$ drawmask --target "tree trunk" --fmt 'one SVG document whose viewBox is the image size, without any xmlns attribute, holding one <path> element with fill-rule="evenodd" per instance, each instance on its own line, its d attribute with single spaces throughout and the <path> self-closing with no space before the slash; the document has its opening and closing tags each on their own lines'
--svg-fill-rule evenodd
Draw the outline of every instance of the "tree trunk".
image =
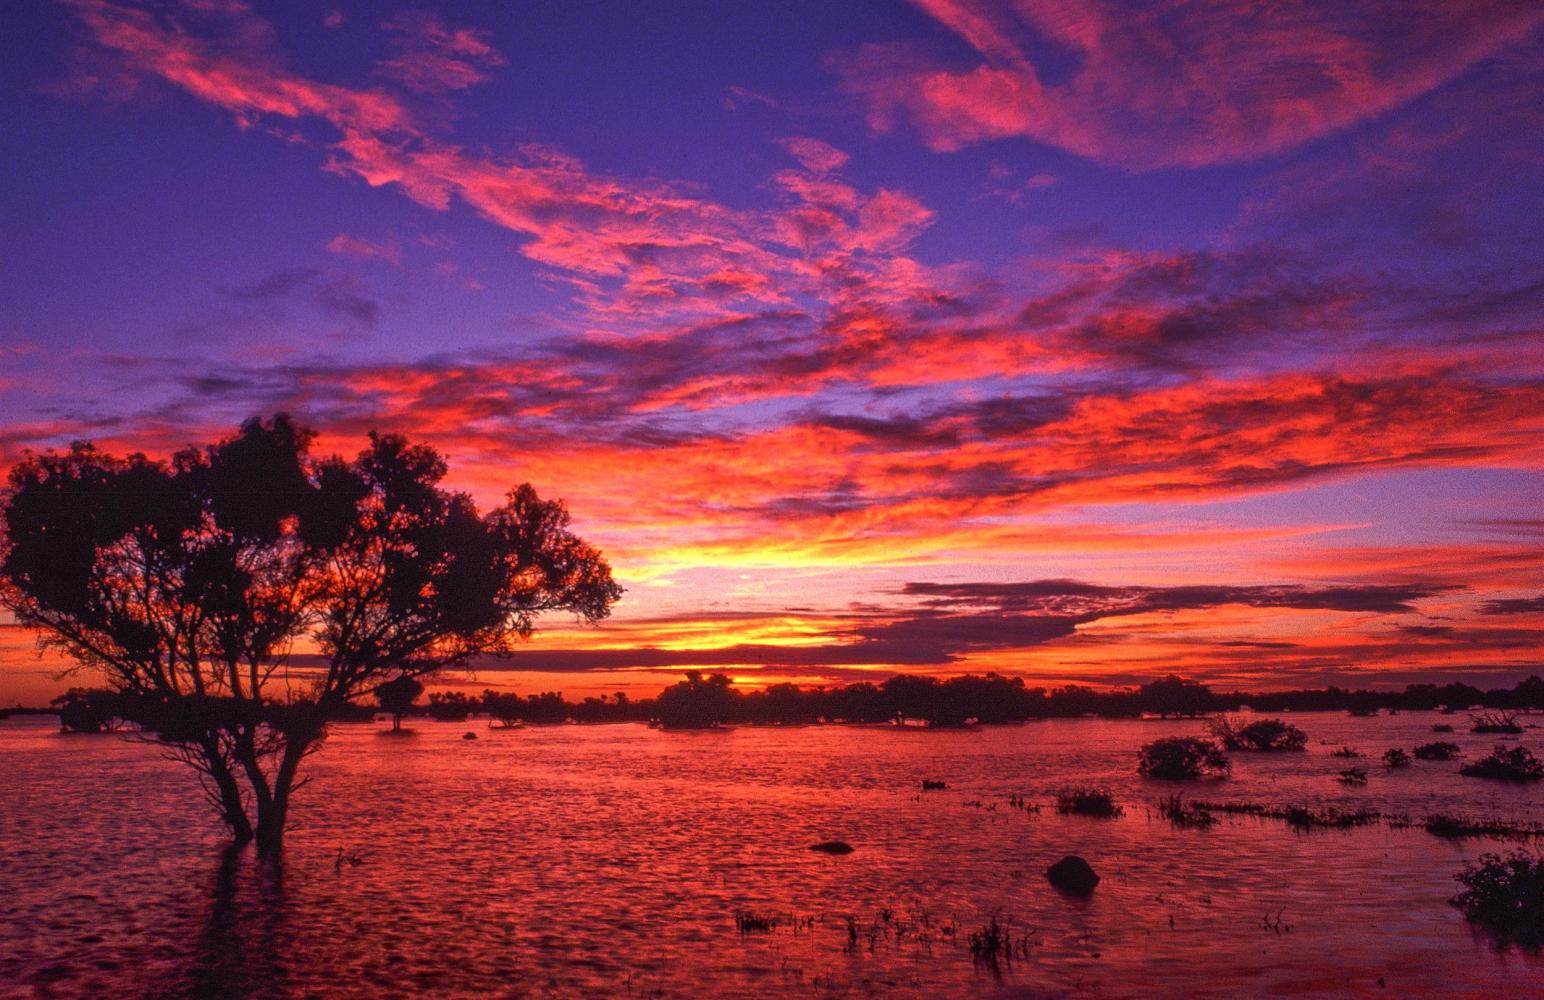
<svg viewBox="0 0 1544 1000">
<path fill-rule="evenodd" d="M 219 805 L 222 821 L 229 827 L 235 845 L 244 845 L 253 839 L 254 831 L 242 798 L 239 786 L 226 758 L 216 741 L 204 741 L 199 745 L 210 778 L 214 783 L 219 795 Z"/>
<path fill-rule="evenodd" d="M 259 803 L 256 840 L 259 853 L 275 857 L 281 852 L 289 802 L 299 764 L 314 741 L 310 736 L 289 734 L 286 739 L 285 749 L 272 783 L 271 793 L 264 802 Z"/>
<path fill-rule="evenodd" d="M 213 775 L 220 794 L 222 818 L 231 831 L 232 838 L 235 844 L 243 845 L 253 840 L 254 831 L 241 798 L 238 786 L 234 777 L 222 762 L 217 773 Z"/>
</svg>

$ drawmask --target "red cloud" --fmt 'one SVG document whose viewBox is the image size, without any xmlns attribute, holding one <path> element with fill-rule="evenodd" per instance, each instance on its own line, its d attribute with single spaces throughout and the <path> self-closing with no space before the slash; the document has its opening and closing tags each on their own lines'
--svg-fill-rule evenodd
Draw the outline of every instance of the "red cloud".
<svg viewBox="0 0 1544 1000">
<path fill-rule="evenodd" d="M 418 11 L 401 13 L 388 21 L 385 27 L 394 34 L 392 42 L 393 57 L 380 63 L 378 69 L 381 74 L 416 92 L 428 94 L 445 94 L 471 87 L 488 80 L 488 70 L 505 64 L 505 59 L 487 40 L 483 32 L 467 28 L 449 29 L 436 16 Z"/>
<path fill-rule="evenodd" d="M 376 242 L 339 232 L 327 245 L 327 250 L 332 253 L 384 260 L 394 265 L 400 264 L 400 253 L 394 245 Z"/>
<path fill-rule="evenodd" d="M 1532 35 L 1544 21 L 1544 12 L 1530 5 L 1491 0 L 1460 4 L 1431 0 L 1402 5 L 1395 14 L 1373 2 L 1260 4 L 1238 0 L 1175 7 L 1106 0 L 999 2 L 992 0 L 913 0 L 920 8 L 973 47 L 982 61 L 970 67 L 947 66 L 909 46 L 871 45 L 838 62 L 847 89 L 864 99 L 873 128 L 889 131 L 903 118 L 912 121 L 932 148 L 943 151 L 997 138 L 1031 138 L 1075 153 L 1137 169 L 1238 162 L 1278 153 L 1380 115 L 1439 87 L 1476 63 Z"/>
</svg>

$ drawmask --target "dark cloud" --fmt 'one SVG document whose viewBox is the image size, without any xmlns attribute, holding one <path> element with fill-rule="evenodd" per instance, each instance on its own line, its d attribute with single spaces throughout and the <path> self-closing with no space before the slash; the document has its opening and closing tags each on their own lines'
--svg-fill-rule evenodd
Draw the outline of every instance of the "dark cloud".
<svg viewBox="0 0 1544 1000">
<path fill-rule="evenodd" d="M 252 284 L 224 290 L 227 297 L 239 302 L 254 303 L 281 303 L 288 300 L 302 299 L 322 313 L 350 320 L 361 326 L 373 326 L 379 319 L 380 305 L 361 291 L 357 281 L 350 277 L 329 277 L 316 268 L 298 267 L 277 271 Z"/>
<path fill-rule="evenodd" d="M 1488 615 L 1504 615 L 1527 614 L 1544 612 L 1544 595 L 1532 598 L 1491 600 L 1483 603 L 1479 606 L 1480 613 Z"/>
<path fill-rule="evenodd" d="M 1043 612 L 1094 618 L 1162 611 L 1196 610 L 1233 604 L 1244 606 L 1391 614 L 1415 612 L 1414 602 L 1454 590 L 1445 585 L 1359 585 L 1315 587 L 1297 585 L 1136 587 L 1108 587 L 1060 578 L 1013 583 L 908 583 L 900 590 L 903 595 L 923 598 L 926 605 L 934 609 L 993 608 L 1003 613 Z"/>
</svg>

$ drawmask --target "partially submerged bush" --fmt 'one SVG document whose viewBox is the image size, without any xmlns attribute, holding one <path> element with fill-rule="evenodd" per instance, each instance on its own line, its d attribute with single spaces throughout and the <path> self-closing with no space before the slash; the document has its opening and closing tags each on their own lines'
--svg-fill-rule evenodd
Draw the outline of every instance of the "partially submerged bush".
<svg viewBox="0 0 1544 1000">
<path fill-rule="evenodd" d="M 1159 800 L 1157 807 L 1159 815 L 1169 820 L 1176 828 L 1204 828 L 1218 823 L 1217 816 L 1191 802 L 1186 802 L 1177 794 Z"/>
<path fill-rule="evenodd" d="M 1519 850 L 1505 857 L 1488 853 L 1455 877 L 1466 888 L 1451 900 L 1452 904 L 1463 910 L 1467 919 L 1481 926 L 1501 945 L 1516 944 L 1526 949 L 1537 950 L 1544 945 L 1544 859 Z"/>
<path fill-rule="evenodd" d="M 1454 727 L 1450 724 L 1436 724 L 1432 726 L 1432 731 L 1435 733 L 1450 733 L 1454 732 Z"/>
<path fill-rule="evenodd" d="M 1124 811 L 1107 791 L 1090 788 L 1072 788 L 1059 791 L 1056 795 L 1056 809 L 1058 813 L 1110 818 L 1122 815 Z"/>
<path fill-rule="evenodd" d="M 770 933 L 774 931 L 780 922 L 776 915 L 759 913 L 752 911 L 736 911 L 735 920 L 737 929 L 741 935 L 745 935 L 757 933 Z"/>
<path fill-rule="evenodd" d="M 1336 780 L 1346 785 L 1361 786 L 1368 784 L 1368 775 L 1364 769 L 1353 767 L 1339 773 Z"/>
<path fill-rule="evenodd" d="M 1148 743 L 1138 751 L 1139 773 L 1147 777 L 1169 780 L 1187 780 L 1201 778 L 1205 773 L 1226 774 L 1232 767 L 1222 748 L 1213 741 L 1198 737 L 1166 737 Z"/>
<path fill-rule="evenodd" d="M 1400 748 L 1391 748 L 1384 753 L 1382 760 L 1385 766 L 1391 768 L 1400 768 L 1410 766 L 1412 759 L 1408 753 Z"/>
<path fill-rule="evenodd" d="M 1417 759 L 1438 761 L 1449 760 L 1459 756 L 1461 749 L 1457 744 L 1445 741 L 1436 741 L 1414 748 L 1414 755 Z"/>
<path fill-rule="evenodd" d="M 1509 748 L 1498 745 L 1490 755 L 1460 769 L 1460 775 L 1508 781 L 1526 782 L 1544 779 L 1544 762 L 1539 761 L 1526 747 L 1517 746 Z"/>
<path fill-rule="evenodd" d="M 1442 814 L 1434 814 L 1426 817 L 1422 825 L 1427 832 L 1439 837 L 1456 838 L 1481 836 L 1524 839 L 1544 836 L 1544 824 Z"/>
<path fill-rule="evenodd" d="M 1471 717 L 1471 731 L 1475 733 L 1488 734 L 1518 734 L 1522 732 L 1522 728 L 1517 722 L 1517 713 L 1497 711 L 1482 713 Z"/>
<path fill-rule="evenodd" d="M 1349 759 L 1354 758 L 1358 758 L 1362 756 L 1358 751 L 1347 746 L 1344 746 L 1330 753 L 1332 757 Z"/>
<path fill-rule="evenodd" d="M 1244 724 L 1238 719 L 1225 717 L 1212 721 L 1210 728 L 1212 733 L 1225 748 L 1230 750 L 1256 752 L 1289 752 L 1302 751 L 1306 748 L 1307 736 L 1302 730 L 1278 719 L 1266 719 Z"/>
</svg>

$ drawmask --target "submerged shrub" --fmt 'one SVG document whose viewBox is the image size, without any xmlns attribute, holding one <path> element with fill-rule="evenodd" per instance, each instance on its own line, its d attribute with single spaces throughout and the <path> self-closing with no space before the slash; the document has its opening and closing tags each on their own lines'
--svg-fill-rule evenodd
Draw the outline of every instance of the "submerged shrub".
<svg viewBox="0 0 1544 1000">
<path fill-rule="evenodd" d="M 1450 724 L 1436 724 L 1432 726 L 1432 731 L 1435 733 L 1450 733 L 1454 732 L 1454 727 Z"/>
<path fill-rule="evenodd" d="M 1187 803 L 1177 794 L 1159 800 L 1157 807 L 1159 815 L 1167 819 L 1175 826 L 1181 828 L 1204 828 L 1218 823 L 1217 817 L 1209 811 L 1198 806 L 1194 803 Z"/>
<path fill-rule="evenodd" d="M 1467 919 L 1481 926 L 1501 945 L 1514 944 L 1535 951 L 1544 945 L 1544 859 L 1519 851 L 1504 857 L 1494 854 L 1486 854 L 1455 877 L 1466 888 L 1450 901 L 1463 911 Z"/>
<path fill-rule="evenodd" d="M 1490 755 L 1460 769 L 1460 775 L 1510 781 L 1524 782 L 1544 779 L 1544 762 L 1539 761 L 1529 750 L 1520 746 L 1509 748 L 1498 746 Z"/>
<path fill-rule="evenodd" d="M 1422 760 L 1449 760 L 1459 756 L 1461 748 L 1455 743 L 1444 741 L 1438 741 L 1415 747 L 1413 756 Z"/>
<path fill-rule="evenodd" d="M 1090 788 L 1073 788 L 1059 791 L 1056 795 L 1056 809 L 1058 813 L 1110 818 L 1122 815 L 1124 811 L 1107 791 Z"/>
<path fill-rule="evenodd" d="M 1306 748 L 1307 736 L 1302 730 L 1278 719 L 1267 719 L 1245 724 L 1234 718 L 1223 718 L 1211 722 L 1211 732 L 1226 749 L 1253 752 L 1286 752 L 1301 751 Z"/>
<path fill-rule="evenodd" d="M 1342 758 L 1358 758 L 1362 756 L 1358 751 L 1347 746 L 1344 746 L 1330 753 L 1331 757 Z"/>
<path fill-rule="evenodd" d="M 1516 722 L 1517 714 L 1509 712 L 1497 711 L 1482 713 L 1471 717 L 1471 731 L 1475 733 L 1490 734 L 1518 734 L 1522 732 L 1522 727 Z"/>
<path fill-rule="evenodd" d="M 770 914 L 764 914 L 753 911 L 737 911 L 735 915 L 736 926 L 740 934 L 745 935 L 756 933 L 770 933 L 774 931 L 780 922 L 777 916 Z"/>
<path fill-rule="evenodd" d="M 1232 767 L 1222 748 L 1213 741 L 1198 737 L 1165 737 L 1146 744 L 1138 752 L 1138 772 L 1147 777 L 1169 780 L 1187 780 L 1201 778 L 1204 773 L 1227 774 Z"/>
<path fill-rule="evenodd" d="M 1407 767 L 1412 763 L 1412 759 L 1408 753 L 1400 748 L 1391 748 L 1382 755 L 1382 760 L 1385 766 L 1391 768 Z"/>
<path fill-rule="evenodd" d="M 1544 824 L 1440 814 L 1434 814 L 1426 817 L 1422 825 L 1427 832 L 1440 837 L 1456 838 L 1479 836 L 1521 838 L 1544 837 Z"/>
<path fill-rule="evenodd" d="M 1364 769 L 1354 767 L 1340 772 L 1336 780 L 1346 785 L 1361 786 L 1368 784 L 1368 777 L 1367 773 Z"/>
</svg>

